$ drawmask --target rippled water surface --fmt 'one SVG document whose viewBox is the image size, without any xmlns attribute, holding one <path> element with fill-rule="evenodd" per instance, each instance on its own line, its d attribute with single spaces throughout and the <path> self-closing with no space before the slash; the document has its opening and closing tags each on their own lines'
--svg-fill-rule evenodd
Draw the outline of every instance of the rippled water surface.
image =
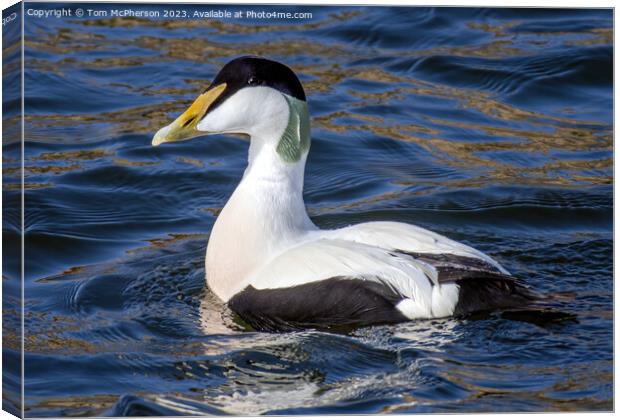
<svg viewBox="0 0 620 420">
<path fill-rule="evenodd" d="M 312 12 L 313 18 L 299 20 L 90 18 L 28 19 L 26 26 L 25 61 L 25 231 L 26 255 L 25 280 L 25 400 L 27 416 L 218 414 L 282 414 L 612 410 L 612 10 L 300 7 L 295 11 Z M 362 329 L 347 335 L 312 332 L 270 334 L 245 331 L 205 288 L 203 260 L 209 233 L 217 215 L 241 177 L 246 162 L 248 143 L 239 137 L 217 136 L 152 148 L 151 135 L 186 108 L 228 59 L 245 54 L 261 54 L 285 63 L 295 70 L 305 86 L 312 117 L 312 146 L 307 167 L 305 194 L 309 214 L 320 227 L 331 228 L 374 219 L 416 223 L 486 251 L 540 293 L 554 294 L 556 308 L 576 315 L 574 321 L 515 320 L 498 313 Z M 4 132 L 4 203 L 19 201 L 19 131 Z M 5 320 L 18 319 L 19 270 L 4 264 Z M 18 405 L 18 368 L 5 372 L 5 408 Z M 19 210 L 8 207 L 3 227 L 5 240 L 18 245 Z M 5 331 L 4 361 L 19 363 L 19 338 Z M 5 127 L 15 127 L 19 117 L 5 113 Z M 19 53 L 18 46 L 5 46 L 5 58 Z M 291 10 L 295 7 L 259 7 L 263 10 Z M 18 100 L 5 97 L 5 105 L 15 106 Z M 133 7 L 161 11 L 164 7 Z"/>
</svg>

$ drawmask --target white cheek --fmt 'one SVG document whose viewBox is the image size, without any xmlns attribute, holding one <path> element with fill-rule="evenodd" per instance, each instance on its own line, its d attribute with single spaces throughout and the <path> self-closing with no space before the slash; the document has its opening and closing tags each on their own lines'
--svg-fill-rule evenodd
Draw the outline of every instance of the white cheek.
<svg viewBox="0 0 620 420">
<path fill-rule="evenodd" d="M 283 117 L 288 121 L 288 108 L 285 100 L 281 93 L 268 87 L 243 88 L 227 99 L 215 109 L 209 112 L 196 126 L 199 131 L 214 133 L 243 133 L 251 135 L 263 130 L 265 125 L 272 124 Z"/>
<path fill-rule="evenodd" d="M 198 123 L 197 128 L 200 131 L 219 133 L 235 130 L 243 129 L 247 124 L 247 119 L 243 118 L 245 105 L 242 96 L 239 92 L 229 98 L 214 110 L 210 112 Z"/>
</svg>

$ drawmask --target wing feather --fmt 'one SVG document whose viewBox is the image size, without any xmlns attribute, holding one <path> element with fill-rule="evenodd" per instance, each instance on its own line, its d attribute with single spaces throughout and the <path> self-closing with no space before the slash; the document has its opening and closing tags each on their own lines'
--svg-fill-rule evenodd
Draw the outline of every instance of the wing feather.
<svg viewBox="0 0 620 420">
<path fill-rule="evenodd" d="M 484 253 L 474 248 L 448 238 L 442 235 L 414 225 L 396 222 L 368 222 L 330 231 L 319 231 L 327 238 L 337 238 L 379 247 L 383 249 L 404 251 L 408 253 L 431 254 L 444 254 L 466 257 L 483 261 L 505 274 L 510 274 L 500 264 Z"/>
</svg>

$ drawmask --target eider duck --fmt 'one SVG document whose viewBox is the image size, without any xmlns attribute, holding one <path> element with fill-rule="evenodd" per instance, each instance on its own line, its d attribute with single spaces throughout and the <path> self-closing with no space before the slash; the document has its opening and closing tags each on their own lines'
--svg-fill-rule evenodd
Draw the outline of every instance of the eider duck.
<svg viewBox="0 0 620 420">
<path fill-rule="evenodd" d="M 311 141 L 308 105 L 302 84 L 291 69 L 278 62 L 259 57 L 245 56 L 231 61 L 224 66 L 207 89 L 173 122 L 156 133 L 152 141 L 153 146 L 210 134 L 242 133 L 250 136 L 248 165 L 239 184 L 217 218 L 209 239 L 206 254 L 206 282 L 211 291 L 224 302 L 244 321 L 256 330 L 275 331 L 309 328 L 324 330 L 339 330 L 379 324 L 448 317 L 526 304 L 533 296 L 532 292 L 492 258 L 476 249 L 415 225 L 389 221 L 368 222 L 332 230 L 320 230 L 307 215 L 303 197 L 304 169 Z"/>
</svg>

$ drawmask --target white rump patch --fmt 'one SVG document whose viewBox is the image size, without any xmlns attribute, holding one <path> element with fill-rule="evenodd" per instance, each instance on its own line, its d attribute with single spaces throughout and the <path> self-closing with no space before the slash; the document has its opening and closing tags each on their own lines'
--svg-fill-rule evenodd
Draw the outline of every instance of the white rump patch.
<svg viewBox="0 0 620 420">
<path fill-rule="evenodd" d="M 431 303 L 431 307 L 429 308 L 417 302 L 413 299 L 409 298 L 404 299 L 395 306 L 403 315 L 412 320 L 417 319 L 444 318 L 453 315 L 459 298 L 459 285 L 452 283 L 432 287 Z"/>
<path fill-rule="evenodd" d="M 459 299 L 459 286 L 454 283 L 441 284 L 443 285 L 433 287 L 432 296 L 432 307 L 433 317 L 440 318 L 452 316 Z"/>
<path fill-rule="evenodd" d="M 428 310 L 428 309 L 423 307 L 412 299 L 406 298 L 399 302 L 396 307 L 400 312 L 408 318 L 413 320 L 416 319 L 427 319 L 431 317 L 431 315 Z"/>
</svg>

